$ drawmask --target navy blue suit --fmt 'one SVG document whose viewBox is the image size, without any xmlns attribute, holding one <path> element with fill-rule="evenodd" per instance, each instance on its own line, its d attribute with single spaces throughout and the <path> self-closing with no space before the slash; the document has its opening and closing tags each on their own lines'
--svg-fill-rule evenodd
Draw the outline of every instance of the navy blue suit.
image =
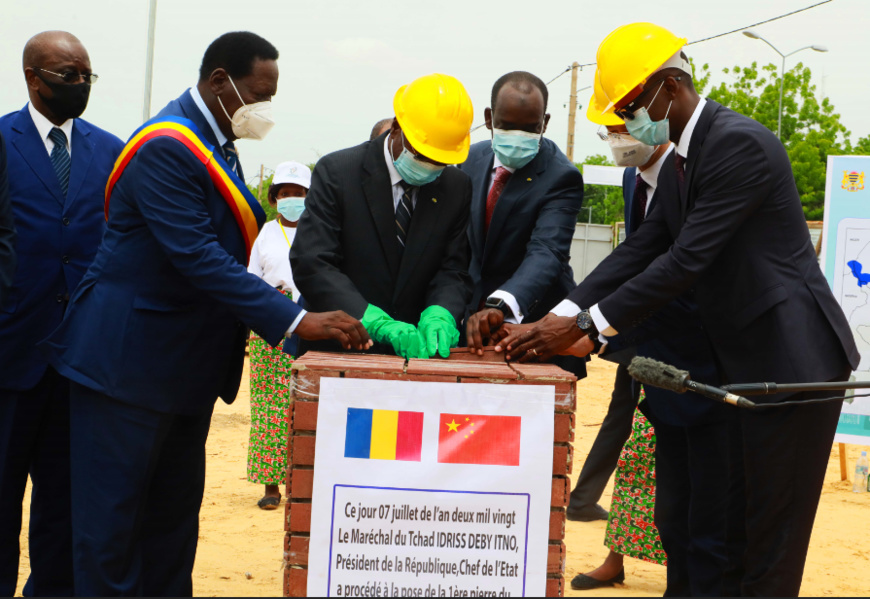
<svg viewBox="0 0 870 599">
<path fill-rule="evenodd" d="M 17 245 L 18 265 L 10 292 L 0 307 L 0 362 L 3 374 L 0 384 L 0 594 L 14 593 L 17 571 L 22 502 L 28 471 L 34 483 L 31 505 L 30 544 L 32 576 L 24 592 L 39 595 L 66 595 L 73 591 L 69 499 L 69 384 L 57 374 L 37 348 L 37 343 L 61 323 L 69 298 L 92 261 L 106 226 L 102 213 L 105 185 L 114 163 L 123 146 L 120 139 L 79 118 L 74 121 L 71 139 L 71 161 L 68 192 L 64 195 L 41 136 L 27 108 L 0 118 L 0 132 L 5 137 L 8 155 L 9 191 L 18 234 Z"/>
<path fill-rule="evenodd" d="M 494 158 L 491 141 L 482 141 L 471 146 L 468 158 L 459 168 L 472 179 L 472 196 L 469 238 L 472 256 L 469 270 L 474 282 L 474 291 L 466 312 L 466 317 L 478 310 L 483 302 L 496 290 L 505 290 L 515 297 L 526 323 L 535 322 L 544 316 L 576 286 L 569 262 L 571 243 L 583 197 L 583 179 L 579 171 L 550 139 L 543 138 L 539 152 L 532 161 L 512 174 L 499 197 L 493 212 L 489 230 L 485 230 L 485 215 Z M 558 357 L 554 360 L 581 377 L 585 376 L 585 360 L 569 357 Z"/>
<path fill-rule="evenodd" d="M 16 268 L 14 219 L 12 213 L 11 201 L 9 197 L 5 141 L 0 133 L 0 307 L 4 302 L 5 296 L 12 283 L 12 279 Z"/>
<path fill-rule="evenodd" d="M 233 402 L 239 388 L 248 326 L 273 345 L 279 344 L 301 308 L 263 281 L 248 273 L 244 238 L 227 203 L 212 183 L 206 167 L 180 141 L 160 136 L 143 144 L 129 163 L 112 192 L 106 235 L 93 263 L 73 297 L 65 320 L 44 345 L 53 365 L 73 382 L 71 424 L 73 522 L 77 594 L 189 595 L 204 481 L 204 445 L 216 397 Z M 157 116 L 188 118 L 205 140 L 217 147 L 217 138 L 187 91 Z M 219 145 L 214 154 L 226 168 Z"/>
</svg>

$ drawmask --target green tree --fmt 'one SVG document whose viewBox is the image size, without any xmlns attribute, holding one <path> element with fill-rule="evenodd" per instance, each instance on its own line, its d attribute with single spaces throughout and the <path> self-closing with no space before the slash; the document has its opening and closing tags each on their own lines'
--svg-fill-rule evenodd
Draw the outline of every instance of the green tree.
<svg viewBox="0 0 870 599">
<path fill-rule="evenodd" d="M 588 222 L 590 215 L 587 208 L 591 208 L 591 222 L 597 224 L 611 224 L 624 220 L 624 202 L 621 187 L 594 185 L 584 185 L 584 194 L 583 207 L 578 216 L 578 222 Z M 586 158 L 583 163 L 575 165 L 582 172 L 582 164 L 609 166 L 613 166 L 613 162 L 603 155 L 597 154 Z"/>
</svg>

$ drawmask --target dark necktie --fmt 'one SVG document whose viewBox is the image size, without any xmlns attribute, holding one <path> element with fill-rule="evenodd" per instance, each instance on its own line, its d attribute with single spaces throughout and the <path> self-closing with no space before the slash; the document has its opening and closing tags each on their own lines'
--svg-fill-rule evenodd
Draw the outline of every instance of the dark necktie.
<svg viewBox="0 0 870 599">
<path fill-rule="evenodd" d="M 685 165 L 686 159 L 680 155 L 675 153 L 675 164 L 680 190 L 682 193 L 685 182 Z"/>
<path fill-rule="evenodd" d="M 238 154 L 233 143 L 232 142 L 228 142 L 222 146 L 223 148 L 227 163 L 230 168 L 237 176 L 241 177 L 241 173 L 239 167 L 239 161 Z"/>
<path fill-rule="evenodd" d="M 403 190 L 403 194 L 397 206 L 395 216 L 397 239 L 399 243 L 400 251 L 404 250 L 406 240 L 411 225 L 411 221 L 414 209 L 413 204 L 413 193 L 416 188 L 403 181 L 400 184 Z"/>
<path fill-rule="evenodd" d="M 488 233 L 495 206 L 509 179 L 512 173 L 507 169 L 500 166 L 496 170 L 493 180 L 492 186 L 487 197 L 485 220 L 485 231 Z"/>
<path fill-rule="evenodd" d="M 49 137 L 54 143 L 54 147 L 51 152 L 50 158 L 64 196 L 68 193 L 71 161 L 70 155 L 67 149 L 67 139 L 65 133 L 60 129 L 56 127 L 49 132 Z"/>
<path fill-rule="evenodd" d="M 647 191 L 650 187 L 639 173 L 636 177 L 636 183 L 633 200 L 634 202 L 636 212 L 635 221 L 639 225 L 645 218 L 648 199 L 648 195 Z"/>
</svg>

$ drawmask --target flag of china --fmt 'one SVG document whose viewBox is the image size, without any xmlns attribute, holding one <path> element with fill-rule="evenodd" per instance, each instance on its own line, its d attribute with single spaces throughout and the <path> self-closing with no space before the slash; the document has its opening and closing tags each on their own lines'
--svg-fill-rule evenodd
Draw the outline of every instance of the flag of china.
<svg viewBox="0 0 870 599">
<path fill-rule="evenodd" d="M 519 466 L 520 457 L 521 417 L 515 416 L 475 415 L 463 414 L 441 414 L 439 421 L 439 440 L 438 463 Z"/>
</svg>

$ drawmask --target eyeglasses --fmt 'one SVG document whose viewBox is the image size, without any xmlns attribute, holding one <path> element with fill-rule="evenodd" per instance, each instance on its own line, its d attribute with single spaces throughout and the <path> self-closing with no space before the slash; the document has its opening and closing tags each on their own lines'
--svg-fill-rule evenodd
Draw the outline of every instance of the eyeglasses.
<svg viewBox="0 0 870 599">
<path fill-rule="evenodd" d="M 644 84 L 641 92 L 630 102 L 622 108 L 614 110 L 614 114 L 625 121 L 633 120 L 635 117 L 634 112 L 639 108 L 631 108 L 636 104 L 637 104 L 642 96 L 649 91 L 653 89 L 656 84 L 661 84 L 669 77 L 666 77 L 655 82 Z M 673 77 L 677 81 L 681 81 L 681 76 Z"/>
<path fill-rule="evenodd" d="M 99 78 L 98 75 L 91 73 L 80 73 L 77 71 L 68 71 L 62 74 L 53 72 L 39 67 L 31 67 L 35 70 L 37 70 L 54 75 L 58 77 L 68 84 L 74 84 L 81 80 L 90 85 L 95 84 Z"/>
</svg>

